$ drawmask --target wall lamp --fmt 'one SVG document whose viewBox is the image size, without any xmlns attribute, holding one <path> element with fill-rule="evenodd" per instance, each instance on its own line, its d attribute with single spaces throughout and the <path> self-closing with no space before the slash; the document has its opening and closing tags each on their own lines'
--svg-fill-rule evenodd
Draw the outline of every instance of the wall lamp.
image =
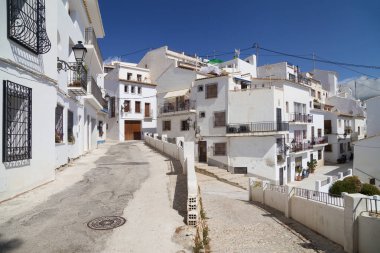
<svg viewBox="0 0 380 253">
<path fill-rule="evenodd" d="M 82 41 L 78 41 L 78 43 L 72 47 L 72 49 L 74 53 L 75 59 L 77 63 L 76 65 L 71 65 L 65 61 L 58 58 L 57 56 L 57 68 L 58 72 L 61 70 L 66 71 L 68 70 L 77 71 L 80 67 L 85 58 L 86 52 L 87 54 L 87 50 L 82 43 Z"/>
</svg>

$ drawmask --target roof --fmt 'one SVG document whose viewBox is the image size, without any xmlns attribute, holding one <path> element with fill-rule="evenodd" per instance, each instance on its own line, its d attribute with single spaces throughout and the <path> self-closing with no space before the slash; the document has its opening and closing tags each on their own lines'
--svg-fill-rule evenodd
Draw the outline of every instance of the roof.
<svg viewBox="0 0 380 253">
<path fill-rule="evenodd" d="M 179 90 L 167 92 L 165 96 L 164 97 L 164 98 L 168 98 L 177 97 L 184 96 L 189 93 L 189 89 L 182 89 L 184 90 Z"/>
</svg>

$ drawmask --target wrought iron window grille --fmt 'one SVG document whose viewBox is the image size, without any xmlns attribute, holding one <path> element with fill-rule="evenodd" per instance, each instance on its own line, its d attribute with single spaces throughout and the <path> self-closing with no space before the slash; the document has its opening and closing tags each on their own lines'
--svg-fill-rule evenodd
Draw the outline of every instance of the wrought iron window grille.
<svg viewBox="0 0 380 253">
<path fill-rule="evenodd" d="M 46 54 L 51 48 L 51 43 L 48 37 L 46 30 L 45 7 L 45 0 L 7 0 L 7 10 L 8 38 L 28 49 L 36 54 Z"/>
<path fill-rule="evenodd" d="M 9 81 L 3 81 L 3 96 L 4 94 L 3 104 L 3 162 L 11 162 L 29 159 L 32 159 L 32 89 L 28 87 Z"/>
</svg>

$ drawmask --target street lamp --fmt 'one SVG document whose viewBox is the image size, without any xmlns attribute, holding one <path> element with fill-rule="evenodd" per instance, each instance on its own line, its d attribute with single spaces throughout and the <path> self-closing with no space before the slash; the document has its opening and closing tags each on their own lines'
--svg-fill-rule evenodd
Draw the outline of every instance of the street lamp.
<svg viewBox="0 0 380 253">
<path fill-rule="evenodd" d="M 82 43 L 82 41 L 78 41 L 78 43 L 72 47 L 72 49 L 74 53 L 75 59 L 77 64 L 73 66 L 69 65 L 66 61 L 59 59 L 59 57 L 57 57 L 57 68 L 58 72 L 61 70 L 68 71 L 66 70 L 78 71 L 84 60 L 87 50 Z"/>
</svg>

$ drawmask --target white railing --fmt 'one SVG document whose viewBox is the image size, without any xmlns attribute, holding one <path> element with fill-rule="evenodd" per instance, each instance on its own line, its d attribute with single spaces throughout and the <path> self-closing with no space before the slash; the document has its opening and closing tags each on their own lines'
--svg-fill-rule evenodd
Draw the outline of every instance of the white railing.
<svg viewBox="0 0 380 253">
<path fill-rule="evenodd" d="M 145 142 L 150 146 L 166 154 L 172 158 L 180 161 L 181 165 L 182 165 L 183 173 L 187 175 L 187 189 L 188 193 L 187 200 L 187 224 L 193 226 L 197 226 L 199 222 L 200 216 L 200 209 L 199 198 L 198 185 L 195 171 L 194 152 L 194 142 L 185 142 L 183 137 L 176 137 L 176 144 L 170 143 L 166 135 L 158 136 L 157 134 L 153 134 L 146 133 L 144 137 Z"/>
<path fill-rule="evenodd" d="M 324 180 L 316 180 L 315 183 L 315 191 L 323 192 L 328 193 L 329 189 L 332 185 L 334 183 L 339 180 L 342 180 L 347 177 L 353 175 L 352 173 L 352 169 L 348 169 L 347 171 L 338 173 L 337 176 L 329 176 Z"/>
</svg>

